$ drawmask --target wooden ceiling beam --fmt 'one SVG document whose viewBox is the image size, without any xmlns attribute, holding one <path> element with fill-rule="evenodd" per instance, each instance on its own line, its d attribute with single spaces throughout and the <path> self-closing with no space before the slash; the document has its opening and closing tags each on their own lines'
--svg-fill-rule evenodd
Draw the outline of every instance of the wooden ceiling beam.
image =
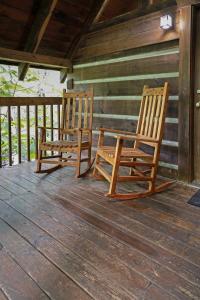
<svg viewBox="0 0 200 300">
<path fill-rule="evenodd" d="M 180 7 L 191 5 L 195 5 L 200 4 L 200 0 L 177 0 L 177 5 Z"/>
<path fill-rule="evenodd" d="M 72 60 L 81 42 L 83 37 L 87 32 L 89 28 L 91 25 L 104 4 L 107 0 L 96 0 L 92 2 L 94 3 L 91 8 L 87 18 L 84 24 L 80 33 L 76 36 L 72 42 L 66 55 L 67 58 L 71 60 Z M 60 74 L 60 79 L 61 83 L 64 83 L 67 77 L 67 70 L 62 70 Z"/>
<path fill-rule="evenodd" d="M 101 7 L 101 8 L 98 13 L 94 20 L 95 23 L 98 22 L 105 10 L 112 0 L 105 0 L 102 6 Z"/>
<path fill-rule="evenodd" d="M 178 2 L 175 0 L 163 0 L 156 3 L 154 3 L 154 1 L 149 0 L 148 5 L 145 5 L 146 1 L 147 0 L 142 0 L 139 4 L 139 5 L 138 9 L 136 9 L 127 13 L 99 23 L 94 23 L 91 27 L 89 31 L 89 33 L 91 33 L 101 29 L 103 29 L 112 25 L 118 24 L 122 22 L 123 22 L 149 14 L 155 12 L 159 10 L 163 10 L 171 6 L 175 6 Z"/>
<path fill-rule="evenodd" d="M 35 54 L 37 51 L 41 41 L 45 33 L 47 27 L 49 23 L 50 19 L 58 1 L 59 0 L 41 0 L 39 9 L 37 13 L 31 29 L 25 46 L 24 51 L 31 52 Z M 19 80 L 24 80 L 25 77 L 29 67 L 29 65 L 23 63 L 19 65 L 18 70 L 18 74 Z"/>
<path fill-rule="evenodd" d="M 55 68 L 59 69 L 63 68 L 70 69 L 72 68 L 72 64 L 70 60 L 66 58 L 62 58 L 49 56 L 38 54 L 34 54 L 29 52 L 14 50 L 0 47 L 0 61 L 4 61 L 17 62 L 25 64 L 44 66 L 51 68 Z"/>
</svg>

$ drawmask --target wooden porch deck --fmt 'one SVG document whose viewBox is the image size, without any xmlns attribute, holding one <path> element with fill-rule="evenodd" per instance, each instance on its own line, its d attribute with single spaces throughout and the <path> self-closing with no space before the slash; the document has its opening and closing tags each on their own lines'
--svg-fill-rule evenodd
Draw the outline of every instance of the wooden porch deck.
<svg viewBox="0 0 200 300">
<path fill-rule="evenodd" d="M 196 300 L 200 299 L 200 208 L 194 207 L 187 204 L 188 198 L 194 193 L 194 189 L 177 184 L 168 191 L 146 199 L 122 202 L 107 199 L 103 195 L 107 188 L 106 183 L 92 180 L 91 178 L 83 179 L 74 179 L 73 174 L 68 168 L 61 169 L 50 175 L 37 175 L 33 173 L 33 163 L 28 163 L 0 171 L 0 299 L 22 300 L 27 299 L 55 299 L 59 300 L 112 299 L 139 299 L 156 300 L 191 299 Z"/>
</svg>

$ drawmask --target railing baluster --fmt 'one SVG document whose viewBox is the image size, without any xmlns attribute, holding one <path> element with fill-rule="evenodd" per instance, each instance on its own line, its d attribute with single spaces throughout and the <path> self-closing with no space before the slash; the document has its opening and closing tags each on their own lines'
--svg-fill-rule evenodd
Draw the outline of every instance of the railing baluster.
<svg viewBox="0 0 200 300">
<path fill-rule="evenodd" d="M 9 150 L 9 166 L 12 166 L 12 134 L 11 119 L 11 106 L 8 106 L 8 134 Z"/>
<path fill-rule="evenodd" d="M 59 127 L 58 134 L 58 139 L 60 139 L 60 106 L 58 103 L 57 108 L 57 115 L 58 129 Z"/>
<path fill-rule="evenodd" d="M 21 107 L 19 106 L 17 106 L 17 122 L 18 138 L 18 163 L 21 163 Z"/>
<path fill-rule="evenodd" d="M 50 124 L 51 126 L 49 127 L 53 128 L 54 126 L 54 116 L 53 118 L 54 107 L 52 104 L 50 107 Z M 54 137 L 54 132 L 52 128 L 51 133 L 51 141 L 53 141 Z"/>
<path fill-rule="evenodd" d="M 43 127 L 46 127 L 46 105 L 43 105 Z M 44 155 L 46 156 L 46 151 L 44 151 Z M 46 135 L 45 138 L 46 140 Z"/>
<path fill-rule="evenodd" d="M 2 121 L 1 109 L 0 107 L 0 168 L 2 168 L 2 129 L 1 131 L 2 125 L 1 127 L 2 123 L 1 125 L 2 122 L 1 119 Z"/>
<path fill-rule="evenodd" d="M 53 108 L 54 108 L 52 104 L 50 107 L 50 127 L 53 128 L 54 127 L 54 123 L 53 112 L 54 111 Z M 51 130 L 51 141 L 55 140 L 54 139 L 54 132 L 52 128 Z M 54 155 L 54 154 L 53 150 L 51 154 Z"/>
<path fill-rule="evenodd" d="M 26 108 L 26 123 L 27 127 L 26 125 L 27 129 L 27 160 L 30 161 L 30 112 L 29 105 L 27 105 Z"/>
<path fill-rule="evenodd" d="M 46 105 L 43 105 L 43 126 L 46 127 Z"/>
<path fill-rule="evenodd" d="M 35 158 L 38 159 L 38 107 L 39 106 L 35 105 Z"/>
</svg>

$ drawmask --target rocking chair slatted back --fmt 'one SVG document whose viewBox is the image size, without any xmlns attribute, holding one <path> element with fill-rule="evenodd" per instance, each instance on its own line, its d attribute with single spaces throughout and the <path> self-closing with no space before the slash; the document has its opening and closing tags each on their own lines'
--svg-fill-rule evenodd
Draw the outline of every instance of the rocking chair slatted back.
<svg viewBox="0 0 200 300">
<path fill-rule="evenodd" d="M 141 136 L 150 138 L 155 139 L 159 142 L 161 142 L 163 135 L 166 111 L 167 107 L 168 99 L 168 83 L 165 83 L 164 87 L 158 88 L 148 88 L 148 86 L 144 86 L 143 93 L 142 103 L 141 104 L 137 129 L 136 133 Z M 141 142 L 136 142 L 136 146 L 138 147 L 138 143 L 147 144 L 153 146 L 155 143 L 147 142 L 143 142 L 139 141 Z"/>
<path fill-rule="evenodd" d="M 92 90 L 86 93 L 87 92 L 79 93 L 68 93 L 64 90 L 63 94 L 62 107 L 61 124 L 61 128 L 65 130 L 70 129 L 83 128 L 88 129 L 92 129 L 93 107 L 93 92 Z"/>
</svg>

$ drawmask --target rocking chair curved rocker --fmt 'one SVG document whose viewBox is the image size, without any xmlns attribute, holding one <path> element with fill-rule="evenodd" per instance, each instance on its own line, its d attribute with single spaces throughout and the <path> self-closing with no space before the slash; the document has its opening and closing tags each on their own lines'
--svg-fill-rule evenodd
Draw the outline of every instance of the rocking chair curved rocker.
<svg viewBox="0 0 200 300">
<path fill-rule="evenodd" d="M 165 83 L 164 87 L 156 88 L 149 88 L 148 86 L 144 86 L 140 111 L 136 134 L 129 132 L 104 128 L 100 128 L 100 133 L 93 175 L 99 179 L 105 178 L 110 184 L 109 191 L 106 196 L 123 200 L 136 199 L 146 197 L 156 192 L 160 192 L 164 190 L 174 182 L 168 181 L 156 187 L 156 179 L 160 153 L 160 149 L 163 135 L 166 112 L 167 108 L 169 84 Z M 140 181 L 148 183 L 148 189 L 143 192 L 123 194 L 116 192 L 117 182 L 121 182 L 124 181 Z M 113 147 L 104 145 L 104 133 L 106 132 L 115 133 L 116 145 Z M 120 167 L 128 167 L 130 171 L 128 176 L 120 176 L 119 171 Z M 145 146 L 150 146 L 153 151 L 153 154 L 149 154 L 141 148 Z M 106 169 L 101 166 L 107 164 L 112 166 L 112 174 L 110 175 Z M 124 141 L 133 141 L 133 147 L 123 147 Z"/>
<path fill-rule="evenodd" d="M 85 92 L 79 92 L 67 93 L 64 89 L 63 94 L 62 106 L 61 123 L 61 128 L 40 127 L 40 139 L 39 144 L 37 166 L 36 173 L 49 173 L 61 167 L 68 166 L 76 166 L 76 177 L 80 177 L 86 175 L 89 171 L 93 164 L 94 160 L 91 159 L 92 135 L 93 106 L 93 90 L 92 90 Z M 58 130 L 58 135 L 59 139 L 54 141 L 46 141 L 46 133 L 48 129 L 54 130 Z M 48 169 L 42 170 L 42 164 L 55 164 L 56 166 Z M 81 163 L 86 161 L 88 166 L 85 171 L 81 173 Z M 56 155 L 48 155 L 44 156 L 42 155 L 48 151 L 59 153 Z M 81 158 L 82 151 L 86 150 L 89 155 L 85 158 Z M 67 157 L 62 156 L 64 153 L 68 155 Z M 75 154 L 75 159 L 71 156 Z"/>
</svg>

